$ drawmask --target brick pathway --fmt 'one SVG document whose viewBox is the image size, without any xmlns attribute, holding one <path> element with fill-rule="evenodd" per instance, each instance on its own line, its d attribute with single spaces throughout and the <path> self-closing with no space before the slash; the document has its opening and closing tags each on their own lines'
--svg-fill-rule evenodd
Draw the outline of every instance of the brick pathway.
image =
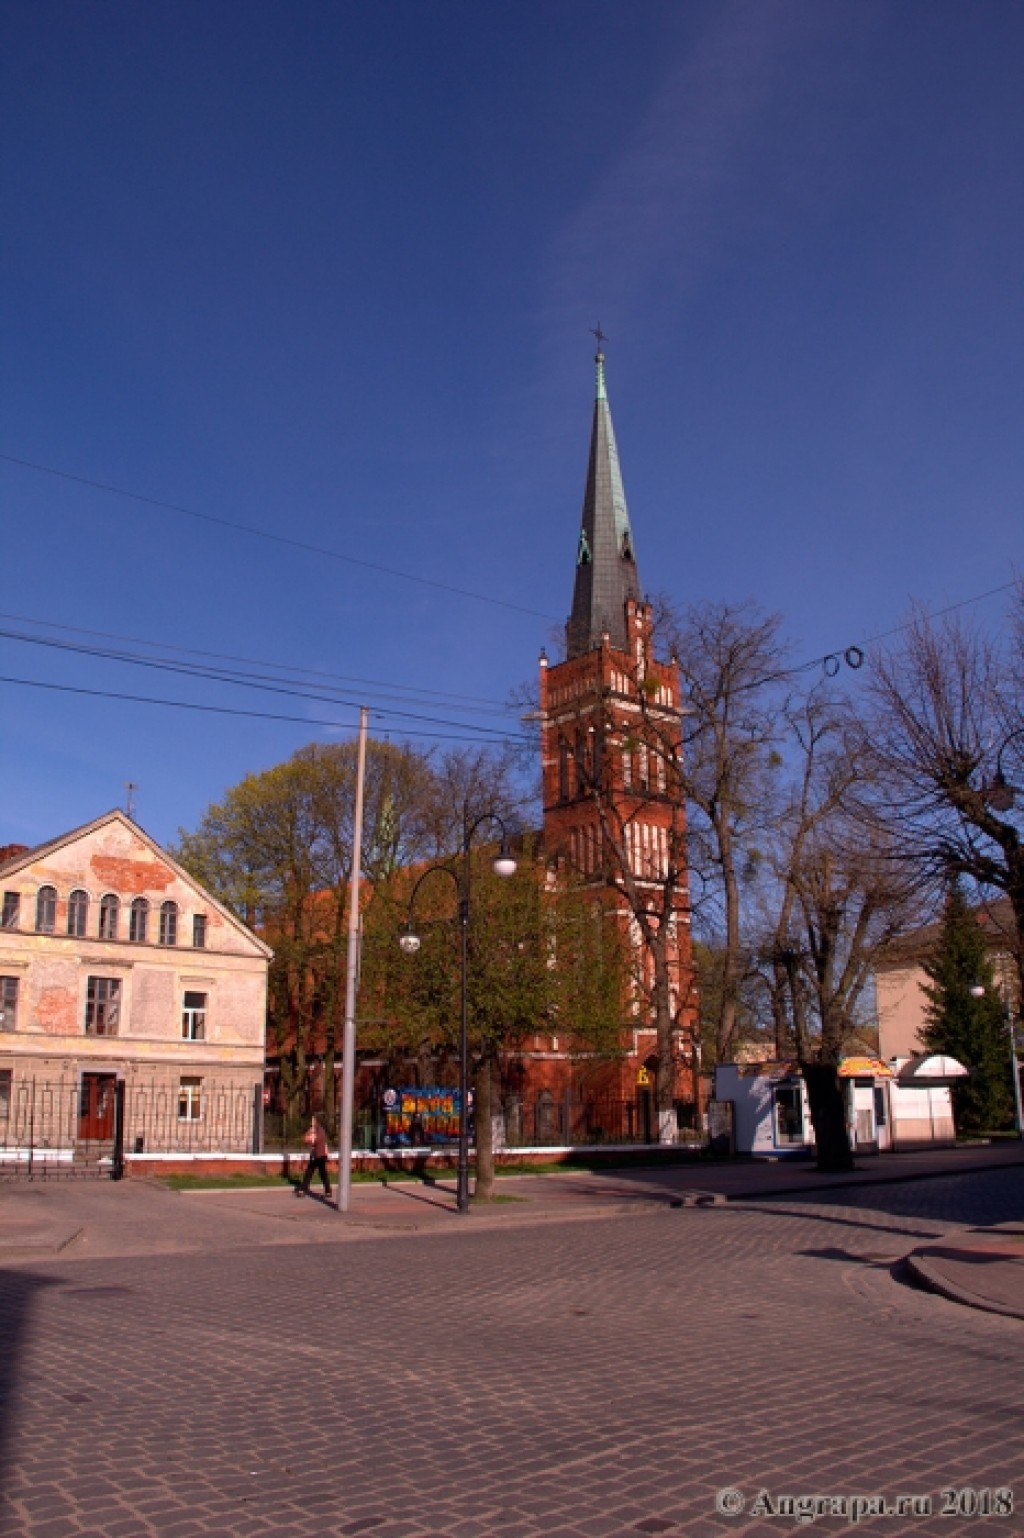
<svg viewBox="0 0 1024 1538">
<path fill-rule="evenodd" d="M 571 1221 L 478 1224 L 473 1217 L 412 1234 L 361 1229 L 358 1242 L 328 1242 L 338 1220 L 299 1201 L 289 1241 L 250 1247 L 234 1204 L 278 1203 L 263 1227 L 292 1223 L 284 1198 L 151 1198 L 151 1228 L 177 1221 L 186 1231 L 166 1234 L 165 1253 L 90 1257 L 73 1243 L 63 1254 L 21 1260 L 0 1274 L 0 1327 L 8 1363 L 0 1408 L 0 1532 L 22 1538 L 182 1538 L 210 1534 L 306 1538 L 628 1538 L 782 1533 L 803 1525 L 793 1516 L 718 1515 L 715 1492 L 735 1487 L 749 1507 L 757 1496 L 931 1496 L 936 1515 L 860 1521 L 820 1515 L 814 1531 L 999 1537 L 1024 1531 L 1024 1323 L 971 1311 L 904 1285 L 891 1267 L 908 1249 L 979 1223 L 1021 1219 L 1019 1169 L 709 1208 L 638 1204 Z M 984 1491 L 1016 1486 L 1017 1514 L 976 1516 Z M 939 1516 L 946 1487 L 962 1514 Z"/>
</svg>

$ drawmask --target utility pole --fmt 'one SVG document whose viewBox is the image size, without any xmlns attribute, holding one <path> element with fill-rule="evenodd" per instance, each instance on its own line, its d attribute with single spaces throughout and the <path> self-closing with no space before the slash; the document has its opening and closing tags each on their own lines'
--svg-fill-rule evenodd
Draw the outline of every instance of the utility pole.
<svg viewBox="0 0 1024 1538">
<path fill-rule="evenodd" d="M 341 1121 L 339 1139 L 339 1160 L 337 1194 L 337 1204 L 339 1212 L 348 1212 L 350 1208 L 354 1093 L 355 1026 L 360 920 L 360 876 L 368 707 L 362 706 L 360 710 L 350 886 L 343 1057 Z"/>
</svg>

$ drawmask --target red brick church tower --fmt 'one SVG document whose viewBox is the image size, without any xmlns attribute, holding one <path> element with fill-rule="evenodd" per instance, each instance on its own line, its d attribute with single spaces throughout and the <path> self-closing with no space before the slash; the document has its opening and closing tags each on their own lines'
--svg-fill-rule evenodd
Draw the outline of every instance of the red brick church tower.
<svg viewBox="0 0 1024 1538">
<path fill-rule="evenodd" d="M 577 549 L 573 603 L 566 629 L 566 660 L 553 665 L 541 654 L 540 703 L 545 849 L 580 876 L 609 907 L 630 936 L 638 985 L 624 1025 L 625 1058 L 615 1069 L 621 1098 L 635 1101 L 639 1118 L 665 1141 L 673 1140 L 675 1128 L 698 1118 L 696 1004 L 691 953 L 685 810 L 680 788 L 681 703 L 678 665 L 654 656 L 651 608 L 643 597 L 604 376 L 604 353 L 599 349 L 590 454 Z"/>
</svg>

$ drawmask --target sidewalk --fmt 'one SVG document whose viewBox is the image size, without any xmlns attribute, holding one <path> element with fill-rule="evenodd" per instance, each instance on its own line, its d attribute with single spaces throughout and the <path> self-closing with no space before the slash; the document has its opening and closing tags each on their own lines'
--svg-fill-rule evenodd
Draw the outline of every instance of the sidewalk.
<svg viewBox="0 0 1024 1538">
<path fill-rule="evenodd" d="M 286 1187 L 178 1193 L 150 1180 L 100 1181 L 49 1180 L 0 1183 L 0 1265 L 61 1258 L 98 1258 L 302 1243 L 338 1243 L 392 1234 L 447 1232 L 453 1235 L 486 1227 L 583 1220 L 660 1205 L 673 1207 L 773 1200 L 810 1194 L 841 1202 L 844 1188 L 887 1185 L 1009 1168 L 1018 1170 L 1022 1189 L 1021 1226 L 959 1233 L 919 1247 L 906 1257 L 907 1266 L 921 1283 L 961 1303 L 1024 1319 L 1024 1147 L 1015 1143 L 864 1158 L 850 1175 L 820 1175 L 811 1164 L 743 1162 L 509 1176 L 497 1181 L 497 1200 L 461 1216 L 455 1209 L 453 1178 L 427 1183 L 353 1184 L 351 1210 L 346 1215 L 317 1195 L 299 1199 Z"/>
</svg>

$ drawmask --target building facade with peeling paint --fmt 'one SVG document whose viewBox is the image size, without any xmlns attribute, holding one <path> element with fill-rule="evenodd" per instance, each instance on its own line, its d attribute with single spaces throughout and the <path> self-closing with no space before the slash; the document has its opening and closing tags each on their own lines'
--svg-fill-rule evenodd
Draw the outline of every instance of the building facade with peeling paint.
<svg viewBox="0 0 1024 1538">
<path fill-rule="evenodd" d="M 85 1145 L 100 1147 L 111 1138 L 118 1085 L 123 1085 L 124 1146 L 148 1152 L 206 1146 L 246 1149 L 254 1142 L 263 1080 L 269 947 L 197 883 L 130 818 L 117 809 L 40 847 L 0 851 L 0 1146 L 50 1149 L 66 1158 Z"/>
</svg>

